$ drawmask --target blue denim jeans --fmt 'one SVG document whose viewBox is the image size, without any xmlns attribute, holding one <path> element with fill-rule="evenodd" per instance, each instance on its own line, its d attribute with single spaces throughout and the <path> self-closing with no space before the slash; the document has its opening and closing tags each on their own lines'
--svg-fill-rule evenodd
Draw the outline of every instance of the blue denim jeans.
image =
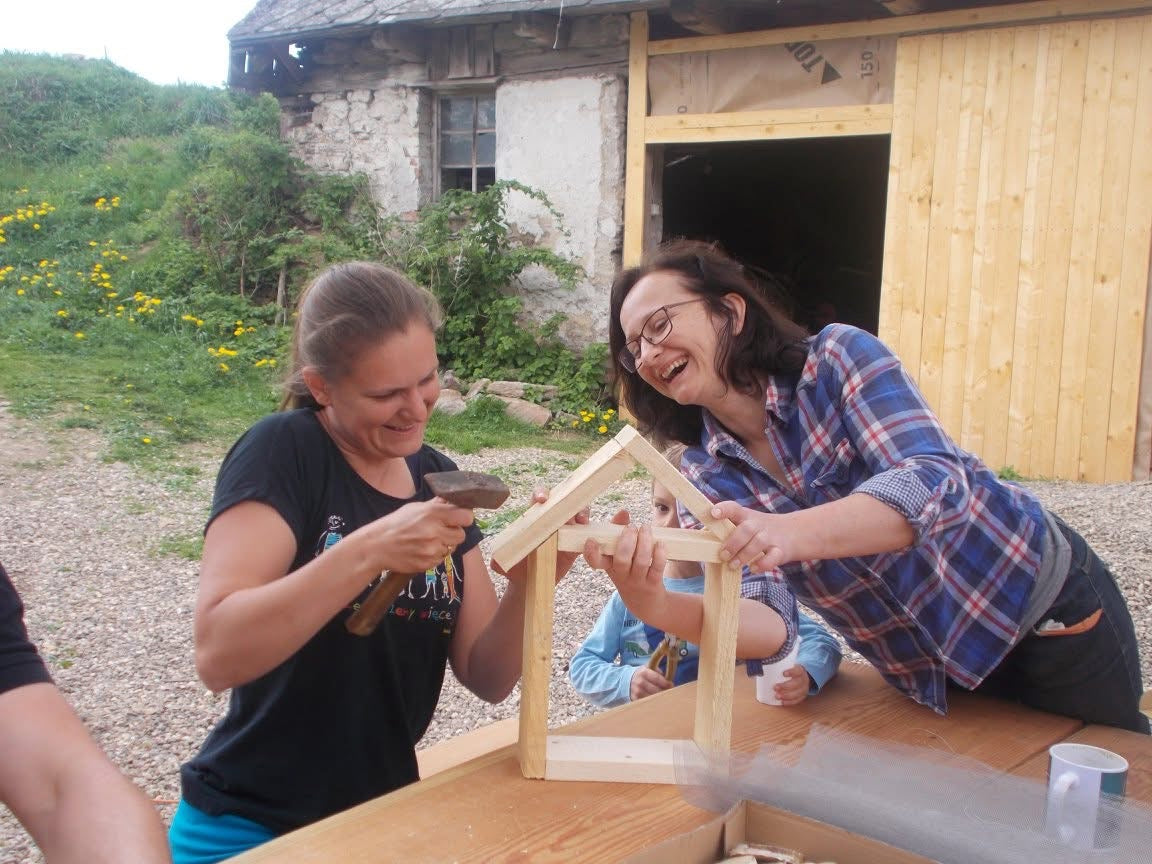
<svg viewBox="0 0 1152 864">
<path fill-rule="evenodd" d="M 1133 623 L 1124 598 L 1109 570 L 1079 534 L 1057 518 L 1057 522 L 1071 547 L 1070 569 L 1065 583 L 1050 609 L 1041 616 L 1041 622 L 1051 619 L 1070 626 L 1085 620 L 1100 609 L 1100 618 L 1090 630 L 1072 635 L 1037 635 L 1034 630 L 1020 641 L 974 692 L 1015 701 L 1040 710 L 1079 718 L 1086 723 L 1107 725 L 1149 734 L 1149 719 L 1138 709 L 1142 691 L 1141 668 Z"/>
</svg>

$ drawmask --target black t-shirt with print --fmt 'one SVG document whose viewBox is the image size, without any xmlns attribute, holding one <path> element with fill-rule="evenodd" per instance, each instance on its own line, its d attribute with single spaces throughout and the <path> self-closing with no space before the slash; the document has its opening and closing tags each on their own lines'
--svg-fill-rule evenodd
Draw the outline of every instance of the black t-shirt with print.
<svg viewBox="0 0 1152 864">
<path fill-rule="evenodd" d="M 353 605 L 341 611 L 295 654 L 269 673 L 232 691 L 228 713 L 211 732 L 198 755 L 181 767 L 183 795 L 190 804 L 210 814 L 234 813 L 278 831 L 291 830 L 393 790 L 419 779 L 414 746 L 427 728 L 438 700 L 464 587 L 459 570 L 463 554 L 480 542 L 481 534 L 473 524 L 455 554 L 451 585 L 442 565 L 410 582 L 371 637 L 351 635 L 344 626 Z M 294 571 L 354 530 L 410 502 L 435 498 L 422 479 L 426 473 L 456 469 L 450 459 L 427 445 L 407 460 L 418 490 L 411 500 L 396 499 L 373 488 L 352 469 L 310 409 L 303 409 L 266 416 L 239 439 L 225 459 L 219 473 L 209 521 L 238 503 L 251 500 L 269 504 L 284 518 L 297 539 Z"/>
<path fill-rule="evenodd" d="M 23 619 L 23 605 L 2 564 L 0 564 L 0 694 L 29 684 L 51 682 L 51 677 L 36 649 L 29 640 Z"/>
</svg>

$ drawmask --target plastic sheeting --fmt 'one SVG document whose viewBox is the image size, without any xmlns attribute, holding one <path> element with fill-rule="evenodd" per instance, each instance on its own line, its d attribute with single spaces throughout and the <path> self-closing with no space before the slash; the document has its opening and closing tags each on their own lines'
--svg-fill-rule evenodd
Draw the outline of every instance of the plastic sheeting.
<svg viewBox="0 0 1152 864">
<path fill-rule="evenodd" d="M 947 864 L 1015 864 L 1091 862 L 1095 864 L 1131 864 L 1152 860 L 1152 809 L 1134 800 L 1108 799 L 1100 810 L 1100 824 L 1106 826 L 1094 851 L 1077 851 L 1044 834 L 1046 783 L 999 772 L 978 761 L 942 751 L 907 746 L 813 726 L 803 749 L 765 745 L 753 756 L 733 754 L 726 760 L 706 760 L 691 741 L 677 747 L 676 778 L 687 801 L 706 809 L 721 812 L 741 800 L 756 801 L 848 830 Z"/>
</svg>

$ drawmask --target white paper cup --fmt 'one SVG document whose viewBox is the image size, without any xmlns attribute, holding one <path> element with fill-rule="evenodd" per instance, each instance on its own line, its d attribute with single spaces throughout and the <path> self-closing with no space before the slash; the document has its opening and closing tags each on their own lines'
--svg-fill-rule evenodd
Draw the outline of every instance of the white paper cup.
<svg viewBox="0 0 1152 864">
<path fill-rule="evenodd" d="M 771 664 L 765 664 L 761 675 L 756 678 L 756 697 L 759 702 L 769 705 L 780 705 L 781 703 L 775 694 L 774 689 L 776 685 L 787 680 L 784 675 L 784 671 L 795 666 L 801 640 L 798 635 L 790 651 L 783 659 Z"/>
<path fill-rule="evenodd" d="M 1084 744 L 1064 742 L 1049 747 L 1049 771 L 1045 821 L 1045 833 L 1066 845 L 1083 850 L 1108 847 L 1114 841 L 1118 831 L 1118 805 L 1124 796 L 1129 763 L 1121 756 L 1108 750 Z"/>
</svg>

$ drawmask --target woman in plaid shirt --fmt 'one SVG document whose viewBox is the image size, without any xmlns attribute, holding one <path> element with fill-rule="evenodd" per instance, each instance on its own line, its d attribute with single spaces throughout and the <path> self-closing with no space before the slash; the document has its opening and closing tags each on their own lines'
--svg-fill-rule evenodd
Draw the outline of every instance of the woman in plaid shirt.
<svg viewBox="0 0 1152 864">
<path fill-rule="evenodd" d="M 1138 651 L 1131 616 L 1111 573 L 1081 538 L 1024 488 L 1002 481 L 977 458 L 953 443 L 894 354 L 867 331 L 834 323 L 812 336 L 777 310 L 740 264 L 707 244 L 679 240 L 656 250 L 642 265 L 622 272 L 611 289 L 610 342 L 624 401 L 642 429 L 664 443 L 688 444 L 681 470 L 737 527 L 725 543 L 724 554 L 753 572 L 772 571 L 878 668 L 888 681 L 917 701 L 945 713 L 948 687 L 962 687 L 1079 719 L 1148 733 L 1148 720 L 1137 708 L 1142 688 Z M 648 536 L 627 528 L 614 559 L 604 559 L 614 579 L 644 579 L 649 567 L 663 570 L 663 552 Z"/>
</svg>

